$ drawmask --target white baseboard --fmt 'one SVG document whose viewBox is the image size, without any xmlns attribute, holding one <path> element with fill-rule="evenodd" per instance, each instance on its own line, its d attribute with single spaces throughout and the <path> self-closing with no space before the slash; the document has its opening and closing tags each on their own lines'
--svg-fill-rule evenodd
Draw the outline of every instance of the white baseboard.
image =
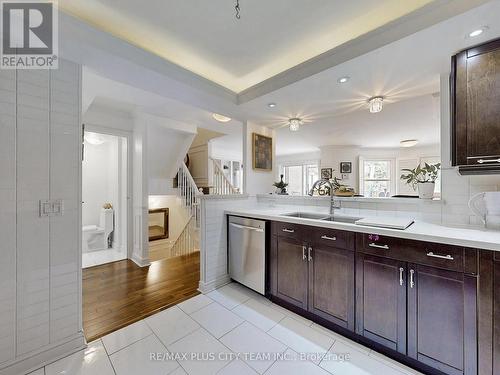
<svg viewBox="0 0 500 375">
<path fill-rule="evenodd" d="M 135 254 L 133 254 L 131 260 L 135 263 L 140 267 L 146 267 L 150 265 L 150 263 L 149 258 L 145 258 L 139 257 Z"/>
<path fill-rule="evenodd" d="M 204 282 L 200 280 L 198 289 L 201 293 L 206 294 L 231 282 L 231 280 L 229 276 L 229 274 L 227 274 L 220 277 L 215 280 L 208 282 Z"/>
<path fill-rule="evenodd" d="M 2 364 L 0 370 L 0 375 L 14 375 L 27 374 L 35 370 L 81 350 L 86 348 L 86 341 L 82 331 L 69 337 L 63 341 L 48 345 L 41 351 L 25 355 L 10 362 Z"/>
</svg>

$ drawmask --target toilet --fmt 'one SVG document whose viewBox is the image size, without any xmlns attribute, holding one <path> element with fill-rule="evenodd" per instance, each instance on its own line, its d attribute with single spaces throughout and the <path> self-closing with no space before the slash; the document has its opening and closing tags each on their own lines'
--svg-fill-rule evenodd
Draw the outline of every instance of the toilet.
<svg viewBox="0 0 500 375">
<path fill-rule="evenodd" d="M 101 209 L 99 225 L 87 225 L 82 227 L 82 252 L 88 252 L 108 249 L 112 247 L 111 235 L 114 230 L 114 209 Z"/>
</svg>

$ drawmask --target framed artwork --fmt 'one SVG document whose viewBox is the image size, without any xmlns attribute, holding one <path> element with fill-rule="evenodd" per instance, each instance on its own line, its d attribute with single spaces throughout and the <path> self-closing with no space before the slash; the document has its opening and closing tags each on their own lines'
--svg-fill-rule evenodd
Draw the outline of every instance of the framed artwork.
<svg viewBox="0 0 500 375">
<path fill-rule="evenodd" d="M 340 165 L 340 169 L 341 173 L 352 173 L 352 163 L 350 162 L 341 162 Z"/>
<path fill-rule="evenodd" d="M 253 167 L 254 170 L 268 171 L 272 171 L 272 138 L 255 133 L 253 133 L 252 141 Z"/>
<path fill-rule="evenodd" d="M 328 179 L 328 180 L 332 178 L 332 172 L 333 172 L 332 168 L 322 168 L 321 171 L 321 179 Z"/>
</svg>

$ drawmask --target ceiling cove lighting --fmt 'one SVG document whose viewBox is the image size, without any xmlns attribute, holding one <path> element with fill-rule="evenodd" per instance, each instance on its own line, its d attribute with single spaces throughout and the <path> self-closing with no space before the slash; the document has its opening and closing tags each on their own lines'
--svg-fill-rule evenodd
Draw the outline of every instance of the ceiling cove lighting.
<svg viewBox="0 0 500 375">
<path fill-rule="evenodd" d="M 222 123 L 226 123 L 232 120 L 231 119 L 231 118 L 217 113 L 213 113 L 212 116 L 215 120 Z"/>
<path fill-rule="evenodd" d="M 288 122 L 289 128 L 290 131 L 295 132 L 299 130 L 301 125 L 303 124 L 303 120 L 299 118 L 290 118 Z"/>
<path fill-rule="evenodd" d="M 409 139 L 411 140 L 404 140 L 400 141 L 400 146 L 406 148 L 408 148 L 416 146 L 418 144 L 418 140 L 414 139 Z"/>
<path fill-rule="evenodd" d="M 381 96 L 377 96 L 373 97 L 368 100 L 370 113 L 378 113 L 382 111 L 383 107 L 383 102 L 384 98 Z"/>
<path fill-rule="evenodd" d="M 474 30 L 467 35 L 471 38 L 472 38 L 476 37 L 482 34 L 483 34 L 484 30 L 485 32 L 487 28 L 486 26 L 478 29 Z"/>
<path fill-rule="evenodd" d="M 270 108 L 274 108 L 278 105 L 275 103 L 268 103 L 268 107 Z"/>
<path fill-rule="evenodd" d="M 346 83 L 350 80 L 350 77 L 346 76 L 340 78 L 336 81 L 341 84 Z"/>
</svg>

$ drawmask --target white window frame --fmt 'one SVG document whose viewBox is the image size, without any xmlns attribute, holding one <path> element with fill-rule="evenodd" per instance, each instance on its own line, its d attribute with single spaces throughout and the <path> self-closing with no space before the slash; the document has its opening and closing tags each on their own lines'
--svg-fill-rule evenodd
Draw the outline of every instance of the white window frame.
<svg viewBox="0 0 500 375">
<path fill-rule="evenodd" d="M 360 156 L 359 159 L 359 194 L 364 196 L 364 181 L 365 183 L 364 174 L 364 161 L 390 161 L 390 179 L 386 180 L 373 180 L 371 179 L 366 181 L 389 181 L 391 194 L 392 195 L 398 194 L 396 192 L 396 158 L 392 157 L 382 157 L 378 156 L 374 157 L 368 156 Z"/>
<path fill-rule="evenodd" d="M 279 164 L 277 180 L 278 182 L 280 179 L 280 175 L 285 173 L 284 171 L 285 167 L 302 167 L 302 196 L 308 195 L 308 191 L 303 191 L 312 188 L 307 186 L 306 179 L 306 167 L 312 165 L 316 165 L 318 170 L 318 179 L 320 175 L 320 164 L 319 160 L 311 160 L 309 161 L 294 161 L 284 162 Z"/>
</svg>

